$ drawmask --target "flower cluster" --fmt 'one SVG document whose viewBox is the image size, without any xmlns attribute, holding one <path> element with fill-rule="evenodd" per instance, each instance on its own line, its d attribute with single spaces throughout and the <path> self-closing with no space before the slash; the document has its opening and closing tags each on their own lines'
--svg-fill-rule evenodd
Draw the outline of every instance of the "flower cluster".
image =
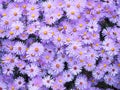
<svg viewBox="0 0 120 90">
<path fill-rule="evenodd" d="M 0 90 L 119 90 L 120 88 L 120 0 L 0 0 Z"/>
</svg>

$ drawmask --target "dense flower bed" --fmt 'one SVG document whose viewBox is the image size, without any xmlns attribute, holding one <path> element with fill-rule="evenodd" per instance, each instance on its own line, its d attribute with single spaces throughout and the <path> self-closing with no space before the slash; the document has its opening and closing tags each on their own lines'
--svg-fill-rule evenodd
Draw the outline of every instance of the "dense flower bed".
<svg viewBox="0 0 120 90">
<path fill-rule="evenodd" d="M 120 90 L 120 0 L 0 0 L 0 90 Z"/>
</svg>

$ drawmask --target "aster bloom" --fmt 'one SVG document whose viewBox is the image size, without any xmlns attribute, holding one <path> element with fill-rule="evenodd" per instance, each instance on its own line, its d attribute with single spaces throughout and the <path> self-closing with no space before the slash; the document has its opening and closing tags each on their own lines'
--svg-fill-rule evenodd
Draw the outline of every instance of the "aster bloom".
<svg viewBox="0 0 120 90">
<path fill-rule="evenodd" d="M 1 81 L 0 84 L 0 89 L 3 90 L 7 90 L 7 86 L 6 83 L 5 83 Z"/>
<path fill-rule="evenodd" d="M 78 65 L 80 64 L 73 64 L 69 66 L 69 68 L 72 74 L 75 75 L 79 74 L 81 71 L 81 66 Z"/>
<path fill-rule="evenodd" d="M 24 54 L 25 54 L 26 50 L 26 45 L 25 47 L 24 43 L 20 42 L 16 42 L 13 48 L 13 52 L 17 54 L 21 54 L 19 55 Z"/>
<path fill-rule="evenodd" d="M 6 29 L 8 29 L 10 26 L 10 22 L 11 20 L 9 16 L 5 16 L 7 17 L 3 17 L 1 18 L 2 22 L 1 20 L 0 25 L 4 27 Z"/>
<path fill-rule="evenodd" d="M 35 26 L 36 25 L 31 24 L 33 25 L 30 24 L 27 28 L 26 32 L 29 34 L 34 34 L 37 30 Z"/>
<path fill-rule="evenodd" d="M 79 53 L 79 48 L 81 48 L 81 43 L 76 41 L 74 41 L 70 44 L 69 45 L 66 49 L 68 55 L 69 53 L 70 57 L 71 55 L 74 56 L 72 55 L 77 55 L 78 51 Z"/>
<path fill-rule="evenodd" d="M 88 30 L 89 32 L 98 31 L 99 26 L 98 25 L 96 21 L 90 21 L 88 24 Z"/>
<path fill-rule="evenodd" d="M 15 83 L 19 89 L 20 88 L 23 87 L 23 86 L 25 83 L 23 78 L 21 77 L 17 77 L 19 78 L 15 79 Z"/>
<path fill-rule="evenodd" d="M 115 77 L 114 77 L 109 74 L 107 75 L 105 75 L 104 79 L 107 84 L 112 85 L 116 82 L 115 79 Z"/>
<path fill-rule="evenodd" d="M 57 74 L 63 71 L 64 67 L 64 63 L 60 61 L 53 61 L 55 62 L 51 64 L 51 69 L 53 69 L 56 74 Z"/>
<path fill-rule="evenodd" d="M 8 65 L 4 65 L 3 68 L 3 74 L 9 75 L 13 74 L 14 66 L 9 64 Z"/>
<path fill-rule="evenodd" d="M 85 90 L 87 87 L 88 86 L 87 79 L 85 76 L 81 75 L 80 75 L 76 78 L 75 85 L 78 89 Z"/>
<path fill-rule="evenodd" d="M 29 81 L 28 88 L 31 90 L 35 89 L 33 90 L 39 90 L 39 88 L 43 86 L 42 79 L 38 77 L 33 78 L 30 82 Z"/>
<path fill-rule="evenodd" d="M 24 26 L 22 22 L 18 21 L 14 22 L 13 22 L 11 26 L 11 30 L 10 34 L 11 36 L 13 31 L 13 34 L 18 35 L 22 33 L 23 33 L 24 29 Z"/>
<path fill-rule="evenodd" d="M 53 43 L 58 46 L 62 46 L 64 43 L 64 35 L 62 33 L 58 33 L 58 31 L 53 37 Z"/>
<path fill-rule="evenodd" d="M 9 15 L 11 19 L 16 20 L 20 20 L 18 19 L 22 16 L 22 12 L 20 8 L 12 8 L 9 12 L 10 15 Z"/>
<path fill-rule="evenodd" d="M 71 75 L 71 73 L 68 69 L 68 71 L 64 71 L 63 74 L 65 81 L 68 82 L 72 81 L 74 77 L 72 73 Z"/>
<path fill-rule="evenodd" d="M 49 0 L 43 3 L 42 4 L 43 7 L 45 11 L 45 12 L 49 11 L 47 12 L 55 10 L 55 4 L 53 0 Z"/>
<path fill-rule="evenodd" d="M 27 13 L 28 17 L 28 20 L 31 21 L 37 20 L 39 16 L 39 12 L 35 11 L 31 11 L 33 12 L 29 12 Z"/>
<path fill-rule="evenodd" d="M 36 76 L 37 74 L 38 76 L 39 70 L 38 66 L 34 65 L 36 64 L 30 64 L 32 65 L 28 65 L 26 68 L 26 72 L 31 78 Z"/>
<path fill-rule="evenodd" d="M 50 76 L 47 76 L 42 79 L 43 83 L 43 85 L 44 85 L 49 88 L 53 85 L 54 81 Z"/>
<path fill-rule="evenodd" d="M 71 6 L 70 8 L 66 9 L 67 15 L 69 19 L 74 19 L 72 20 L 77 19 L 77 15 L 78 16 L 80 12 L 79 11 L 76 7 Z"/>
<path fill-rule="evenodd" d="M 51 53 L 46 51 L 46 52 L 43 53 L 41 57 L 42 60 L 43 58 L 43 62 L 48 63 L 49 63 L 54 60 L 54 54 Z"/>
<path fill-rule="evenodd" d="M 111 65 L 110 67 L 109 65 L 109 71 L 108 72 L 113 76 L 117 75 L 119 71 L 117 67 L 115 65 Z"/>
<path fill-rule="evenodd" d="M 0 58 L 2 59 L 2 63 L 7 64 L 13 64 L 13 65 L 17 62 L 18 58 L 12 54 L 5 54 Z"/>
<path fill-rule="evenodd" d="M 4 28 L 0 27 L 0 37 L 3 38 L 6 36 L 6 30 Z"/>
<path fill-rule="evenodd" d="M 51 38 L 52 36 L 52 31 L 50 27 L 42 27 L 39 31 L 40 38 L 43 40 L 47 40 Z"/>
<path fill-rule="evenodd" d="M 100 79 L 104 76 L 104 72 L 99 69 L 95 69 L 92 74 L 93 74 L 94 78 L 99 80 Z"/>
<path fill-rule="evenodd" d="M 41 43 L 35 42 L 37 43 L 33 43 L 29 48 L 27 52 L 27 54 L 31 54 L 31 51 L 35 56 L 39 56 L 44 52 L 44 48 L 43 45 Z"/>
</svg>

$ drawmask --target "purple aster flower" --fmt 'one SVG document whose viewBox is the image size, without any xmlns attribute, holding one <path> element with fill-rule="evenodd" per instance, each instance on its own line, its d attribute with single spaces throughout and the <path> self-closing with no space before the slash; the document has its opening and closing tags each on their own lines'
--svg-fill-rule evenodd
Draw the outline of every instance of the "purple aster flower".
<svg viewBox="0 0 120 90">
<path fill-rule="evenodd" d="M 107 84 L 112 85 L 115 83 L 116 83 L 115 77 L 114 77 L 109 74 L 107 75 L 105 75 L 104 79 Z"/>
<path fill-rule="evenodd" d="M 20 8 L 15 8 L 15 7 L 11 9 L 10 8 L 9 15 L 12 20 L 20 20 L 18 19 L 22 16 L 22 12 Z"/>
<path fill-rule="evenodd" d="M 56 0 L 58 1 L 54 1 L 54 2 L 57 7 L 57 8 L 62 9 L 65 7 L 65 1 L 63 0 Z"/>
<path fill-rule="evenodd" d="M 43 59 L 43 62 L 47 63 L 51 63 L 52 60 L 53 62 L 54 58 L 54 54 L 53 54 L 49 52 L 46 51 L 42 54 L 41 59 Z"/>
<path fill-rule="evenodd" d="M 29 48 L 27 52 L 28 56 L 29 55 L 32 53 L 34 54 L 32 55 L 39 56 L 42 54 L 43 54 L 44 50 L 44 48 L 42 44 L 37 42 L 36 42 L 32 44 Z"/>
<path fill-rule="evenodd" d="M 16 42 L 13 48 L 13 52 L 20 55 L 23 54 L 25 54 L 26 50 L 26 45 L 25 47 L 24 43 L 20 42 Z"/>
<path fill-rule="evenodd" d="M 1 81 L 0 84 L 0 89 L 3 90 L 7 90 L 7 84 Z"/>
<path fill-rule="evenodd" d="M 72 81 L 74 77 L 72 73 L 68 70 L 66 71 L 64 71 L 63 74 L 65 81 L 68 82 Z"/>
<path fill-rule="evenodd" d="M 1 59 L 3 60 L 2 63 L 7 64 L 11 64 L 15 66 L 16 61 L 17 63 L 18 58 L 14 55 L 10 53 L 11 54 L 4 54 Z"/>
<path fill-rule="evenodd" d="M 6 30 L 4 28 L 0 27 L 0 37 L 3 38 L 6 36 Z"/>
<path fill-rule="evenodd" d="M 8 86 L 8 90 L 12 90 L 19 89 L 17 88 L 15 83 L 9 83 Z"/>
<path fill-rule="evenodd" d="M 70 70 L 73 75 L 76 75 L 80 73 L 82 68 L 81 67 L 79 64 L 71 64 L 69 67 Z"/>
<path fill-rule="evenodd" d="M 13 36 L 14 34 L 17 35 L 18 35 L 24 32 L 24 26 L 22 22 L 20 21 L 15 21 L 17 22 L 13 22 L 11 26 L 11 30 L 10 35 L 12 35 L 11 32 L 14 32 Z"/>
<path fill-rule="evenodd" d="M 25 32 L 22 33 L 18 36 L 21 40 L 25 40 L 29 38 L 28 37 L 29 35 Z"/>
<path fill-rule="evenodd" d="M 55 77 L 55 81 L 59 86 L 63 86 L 65 83 L 66 82 L 64 78 L 63 74 L 59 74 L 59 75 Z"/>
<path fill-rule="evenodd" d="M 74 41 L 70 44 L 69 45 L 66 49 L 66 53 L 70 55 L 68 56 L 76 56 L 77 54 L 77 52 L 78 54 L 81 47 L 81 43 L 76 41 Z"/>
<path fill-rule="evenodd" d="M 35 26 L 36 25 L 31 24 L 27 27 L 26 32 L 29 34 L 34 34 L 37 30 Z"/>
<path fill-rule="evenodd" d="M 71 6 L 70 8 L 66 9 L 67 16 L 68 18 L 74 20 L 78 18 L 76 17 L 78 17 L 80 12 L 79 11 L 76 7 Z"/>
<path fill-rule="evenodd" d="M 87 27 L 89 32 L 98 31 L 99 26 L 96 21 L 91 21 L 88 23 L 88 27 Z"/>
<path fill-rule="evenodd" d="M 43 81 L 43 85 L 47 87 L 47 88 L 51 88 L 49 87 L 53 86 L 54 80 L 53 81 L 52 77 L 48 76 L 46 76 L 41 80 Z"/>
<path fill-rule="evenodd" d="M 65 87 L 63 85 L 59 85 L 59 83 L 54 82 L 52 88 L 54 90 L 65 90 Z"/>
<path fill-rule="evenodd" d="M 39 31 L 40 38 L 43 40 L 47 40 L 51 38 L 52 36 L 52 29 L 49 27 L 46 26 L 42 27 Z"/>
<path fill-rule="evenodd" d="M 119 67 L 118 69 L 116 65 L 110 65 L 108 70 L 109 74 L 111 74 L 113 76 L 117 75 L 119 71 Z"/>
<path fill-rule="evenodd" d="M 8 29 L 9 28 L 11 24 L 10 25 L 11 20 L 9 16 L 5 16 L 7 17 L 2 17 L 1 20 L 0 25 L 4 27 L 6 29 Z"/>
<path fill-rule="evenodd" d="M 56 6 L 55 8 L 55 2 L 53 0 L 49 0 L 43 3 L 42 4 L 43 7 L 45 12 L 49 12 L 55 10 Z"/>
<path fill-rule="evenodd" d="M 37 67 L 35 64 L 30 64 L 32 65 L 27 65 L 26 68 L 26 72 L 28 75 L 29 76 L 32 78 L 38 75 L 39 71 L 38 65 Z"/>
<path fill-rule="evenodd" d="M 103 79 L 103 77 L 105 73 L 99 69 L 95 69 L 92 73 L 93 77 L 98 80 L 100 80 L 102 77 Z"/>
<path fill-rule="evenodd" d="M 2 66 L 3 74 L 8 75 L 8 76 L 13 74 L 14 66 L 15 65 L 8 64 L 6 65 L 4 65 Z"/>
<path fill-rule="evenodd" d="M 24 79 L 25 78 L 19 77 L 16 79 L 15 80 L 15 84 L 16 84 L 18 88 L 24 87 L 25 82 Z"/>
<path fill-rule="evenodd" d="M 28 17 L 28 20 L 31 21 L 37 20 L 39 16 L 39 12 L 37 11 L 32 11 L 27 13 Z"/>
<path fill-rule="evenodd" d="M 51 68 L 54 72 L 55 73 L 57 74 L 63 71 L 64 67 L 64 63 L 60 61 L 56 61 L 58 60 L 52 62 L 54 63 L 51 64 Z"/>
<path fill-rule="evenodd" d="M 64 43 L 64 35 L 61 33 L 56 32 L 54 36 L 53 37 L 53 43 L 57 46 L 62 46 Z"/>
<path fill-rule="evenodd" d="M 80 89 L 81 90 L 85 90 L 88 86 L 88 84 L 86 76 L 80 75 L 78 76 L 77 77 L 75 83 L 76 88 Z"/>
<path fill-rule="evenodd" d="M 29 83 L 28 86 L 29 90 L 39 90 L 39 88 L 43 86 L 42 78 L 41 78 L 37 76 L 38 77 L 33 78 Z"/>
</svg>

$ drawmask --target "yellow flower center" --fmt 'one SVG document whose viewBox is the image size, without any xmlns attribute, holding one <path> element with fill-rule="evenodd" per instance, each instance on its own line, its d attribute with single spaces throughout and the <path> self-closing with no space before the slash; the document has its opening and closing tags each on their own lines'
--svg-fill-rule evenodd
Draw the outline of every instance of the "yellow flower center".
<svg viewBox="0 0 120 90">
<path fill-rule="evenodd" d="M 35 50 L 37 53 L 39 50 L 39 48 L 36 47 Z"/>
<path fill-rule="evenodd" d="M 14 27 L 17 29 L 15 30 L 19 30 L 19 26 Z"/>
<path fill-rule="evenodd" d="M 14 32 L 10 31 L 10 35 L 14 35 Z"/>
<path fill-rule="evenodd" d="M 56 64 L 56 67 L 59 68 L 60 66 L 60 64 Z"/>
<path fill-rule="evenodd" d="M 0 33 L 4 33 L 4 30 L 0 30 Z"/>
<path fill-rule="evenodd" d="M 32 11 L 36 9 L 34 8 L 33 6 L 31 9 Z"/>
<path fill-rule="evenodd" d="M 111 48 L 111 51 L 115 51 L 115 48 Z"/>
<path fill-rule="evenodd" d="M 88 66 L 91 67 L 93 65 L 89 63 Z"/>
<path fill-rule="evenodd" d="M 31 33 L 33 31 L 31 27 L 29 30 Z"/>
<path fill-rule="evenodd" d="M 57 39 L 60 43 L 61 39 L 59 36 Z"/>
<path fill-rule="evenodd" d="M 73 28 L 73 32 L 76 32 L 78 30 L 75 28 Z"/>
<path fill-rule="evenodd" d="M 46 35 L 49 33 L 46 31 L 43 32 L 45 36 Z"/>
<path fill-rule="evenodd" d="M 5 24 L 8 25 L 10 23 L 7 21 L 5 21 Z"/>
<path fill-rule="evenodd" d="M 60 79 L 59 82 L 62 82 L 62 79 Z"/>
<path fill-rule="evenodd" d="M 49 10 L 51 8 L 51 4 L 48 4 L 47 8 L 48 6 Z"/>
<path fill-rule="evenodd" d="M 73 15 L 76 13 L 73 11 L 70 13 Z"/>
<path fill-rule="evenodd" d="M 81 51 L 78 53 L 81 55 L 83 55 L 83 52 Z"/>
<path fill-rule="evenodd" d="M 104 63 L 104 67 L 107 67 L 106 63 L 105 65 Z"/>
<path fill-rule="evenodd" d="M 62 3 L 60 1 L 59 6 L 62 6 Z"/>
<path fill-rule="evenodd" d="M 59 13 L 56 15 L 61 16 L 61 14 Z"/>
<path fill-rule="evenodd" d="M 32 18 L 35 18 L 35 14 L 32 14 Z"/>
<path fill-rule="evenodd" d="M 51 56 L 48 56 L 44 57 L 48 60 L 50 57 Z"/>
<path fill-rule="evenodd" d="M 25 5 L 23 5 L 24 10 L 27 6 Z"/>
<path fill-rule="evenodd" d="M 80 4 L 77 4 L 77 8 L 80 8 Z"/>
<path fill-rule="evenodd" d="M 80 61 L 81 63 L 85 61 L 81 59 Z"/>
<path fill-rule="evenodd" d="M 4 12 L 2 16 L 7 16 L 6 12 L 5 14 Z"/>
<path fill-rule="evenodd" d="M 14 86 L 13 85 L 11 89 L 14 90 L 15 90 Z"/>
<path fill-rule="evenodd" d="M 67 26 L 63 26 L 64 30 L 68 29 L 67 28 Z"/>
<path fill-rule="evenodd" d="M 67 38 L 66 41 L 69 42 L 70 42 L 70 38 Z"/>
<path fill-rule="evenodd" d="M 17 16 L 17 12 L 14 12 L 14 16 Z"/>
<path fill-rule="evenodd" d="M 79 24 L 80 27 L 83 27 L 83 24 Z"/>
</svg>

